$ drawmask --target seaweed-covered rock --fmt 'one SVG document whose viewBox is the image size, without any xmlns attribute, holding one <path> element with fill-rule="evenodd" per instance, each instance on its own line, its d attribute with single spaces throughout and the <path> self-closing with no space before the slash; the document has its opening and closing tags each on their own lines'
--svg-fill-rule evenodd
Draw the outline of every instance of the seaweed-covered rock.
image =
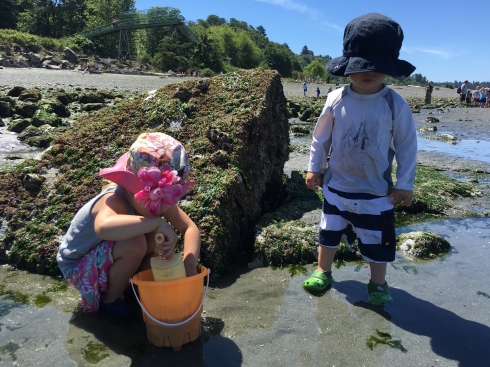
<svg viewBox="0 0 490 367">
<path fill-rule="evenodd" d="M 21 101 L 26 101 L 35 102 L 39 101 L 42 97 L 41 96 L 41 91 L 35 88 L 30 88 L 22 91 L 18 98 Z"/>
<path fill-rule="evenodd" d="M 25 118 L 32 118 L 37 110 L 38 110 L 38 108 L 34 103 L 30 102 L 17 102 L 14 108 L 14 113 L 15 113 Z"/>
<path fill-rule="evenodd" d="M 439 122 L 439 119 L 431 116 L 427 116 L 429 117 L 426 117 L 425 121 L 428 122 L 434 123 Z"/>
<path fill-rule="evenodd" d="M 0 118 L 13 116 L 12 115 L 13 111 L 8 102 L 0 101 Z"/>
<path fill-rule="evenodd" d="M 73 127 L 53 140 L 51 149 L 38 160 L 27 160 L 11 172 L 0 174 L 0 185 L 3 189 L 0 199 L 0 210 L 8 220 L 4 238 L 0 238 L 0 259 L 40 273 L 59 273 L 55 258 L 61 239 L 77 210 L 100 191 L 104 181 L 97 175 L 100 169 L 113 165 L 119 156 L 126 151 L 142 131 L 157 131 L 169 134 L 182 142 L 188 151 L 191 165 L 190 178 L 197 182 L 182 201 L 182 207 L 200 228 L 202 242 L 200 258 L 203 264 L 212 269 L 215 276 L 227 271 L 229 264 L 238 259 L 247 260 L 253 249 L 255 224 L 264 213 L 274 210 L 284 197 L 283 168 L 289 154 L 288 113 L 280 75 L 276 71 L 257 69 L 230 73 L 207 79 L 207 89 L 197 80 L 184 81 L 181 87 L 187 90 L 199 89 L 201 93 L 197 96 L 189 95 L 185 101 L 175 98 L 176 85 L 170 85 L 160 89 L 150 99 L 146 93 L 132 100 L 94 112 L 77 120 Z M 47 178 L 38 193 L 28 192 L 21 182 L 27 174 L 36 174 Z"/>
<path fill-rule="evenodd" d="M 12 121 L 10 121 L 12 122 L 8 125 L 7 130 L 10 131 L 17 133 L 21 133 L 26 128 L 31 125 L 29 119 L 17 119 Z"/>
<path fill-rule="evenodd" d="M 402 234 L 397 237 L 397 248 L 404 253 L 417 258 L 433 258 L 440 254 L 447 253 L 450 248 L 450 243 L 441 236 L 434 233 L 417 231 L 418 232 L 413 232 Z"/>
<path fill-rule="evenodd" d="M 82 110 L 87 112 L 100 110 L 101 109 L 105 107 L 105 104 L 101 103 L 88 103 L 82 106 Z"/>
<path fill-rule="evenodd" d="M 35 114 L 31 120 L 31 124 L 36 127 L 39 127 L 46 124 L 51 126 L 54 127 L 60 126 L 62 121 L 61 120 L 55 113 L 50 113 L 43 109 L 39 109 Z"/>
<path fill-rule="evenodd" d="M 50 114 L 53 113 L 60 117 L 69 117 L 71 114 L 68 108 L 61 102 L 57 99 L 55 98 L 52 98 L 48 99 L 44 99 L 38 102 L 39 107 L 43 110 Z"/>
<path fill-rule="evenodd" d="M 98 93 L 96 92 L 87 91 L 87 92 L 82 93 L 79 97 L 79 102 L 83 104 L 90 103 L 104 103 L 105 101 L 104 97 Z"/>
<path fill-rule="evenodd" d="M 19 97 L 22 92 L 23 91 L 27 88 L 19 86 L 14 86 L 14 87 L 10 89 L 7 93 L 8 96 L 15 97 Z"/>
<path fill-rule="evenodd" d="M 256 268 L 260 264 L 282 265 L 310 263 L 317 260 L 319 220 L 320 220 L 323 197 L 321 190 L 317 193 L 306 187 L 304 173 L 293 171 L 290 179 L 287 180 L 287 203 L 262 217 L 256 227 L 256 235 L 254 247 L 255 252 L 254 256 L 258 261 L 254 262 Z M 350 248 L 343 242 L 336 254 L 335 259 L 345 261 L 362 259 L 355 242 Z"/>
</svg>

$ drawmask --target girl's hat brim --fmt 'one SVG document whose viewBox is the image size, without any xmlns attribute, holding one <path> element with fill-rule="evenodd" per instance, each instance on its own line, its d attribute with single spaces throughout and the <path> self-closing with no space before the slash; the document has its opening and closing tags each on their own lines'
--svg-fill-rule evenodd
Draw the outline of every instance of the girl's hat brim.
<svg viewBox="0 0 490 367">
<path fill-rule="evenodd" d="M 103 169 L 99 172 L 99 176 L 103 177 L 105 179 L 115 183 L 120 186 L 124 187 L 127 191 L 134 194 L 142 190 L 146 187 L 145 183 L 136 175 L 132 171 L 127 168 L 128 156 L 128 151 L 119 158 L 114 166 L 107 168 Z M 192 179 L 181 184 L 182 189 L 182 193 L 180 197 L 184 196 L 195 183 Z"/>
<path fill-rule="evenodd" d="M 140 178 L 127 168 L 128 156 L 128 151 L 119 158 L 114 166 L 107 168 L 103 169 L 99 172 L 99 176 L 100 176 L 123 187 L 128 191 L 132 193 L 136 193 L 144 189 L 145 185 Z"/>
<path fill-rule="evenodd" d="M 342 56 L 332 60 L 326 65 L 326 69 L 329 74 L 336 76 L 346 76 L 352 74 L 367 72 L 375 72 L 395 77 L 405 76 L 406 77 L 410 76 L 416 69 L 413 65 L 406 61 L 383 56 L 348 57 Z"/>
</svg>

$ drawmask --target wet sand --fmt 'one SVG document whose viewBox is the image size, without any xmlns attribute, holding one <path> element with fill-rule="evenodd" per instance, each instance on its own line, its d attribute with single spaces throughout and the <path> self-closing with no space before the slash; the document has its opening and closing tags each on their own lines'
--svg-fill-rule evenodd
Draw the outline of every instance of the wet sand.
<svg viewBox="0 0 490 367">
<path fill-rule="evenodd" d="M 441 234 L 451 242 L 453 248 L 447 256 L 428 262 L 410 262 L 399 254 L 388 270 L 388 279 L 395 302 L 383 307 L 369 305 L 366 292 L 369 269 L 366 264 L 352 264 L 334 269 L 335 284 L 324 295 L 311 295 L 302 289 L 301 284 L 305 277 L 301 274 L 292 276 L 291 269 L 241 269 L 212 283 L 204 304 L 201 335 L 196 341 L 183 345 L 181 352 L 150 345 L 145 334 L 145 326 L 138 306 L 130 292 L 126 297 L 134 314 L 132 321 L 125 325 L 115 324 L 98 314 L 71 313 L 78 303 L 78 295 L 72 288 L 60 293 L 45 293 L 54 299 L 43 308 L 14 302 L 7 297 L 0 302 L 2 364 L 25 366 L 87 366 L 97 361 L 99 366 L 145 366 L 162 364 L 169 367 L 196 366 L 202 367 L 255 366 L 466 366 L 484 366 L 488 364 L 487 347 L 490 337 L 490 291 L 487 280 L 490 275 L 490 265 L 486 260 L 490 254 L 490 222 L 482 218 L 415 225 L 398 231 L 426 230 Z M 0 276 L 8 286 L 29 294 L 30 301 L 50 287 L 51 279 L 19 271 L 9 273 L 4 265 L 0 270 Z M 314 269 L 312 265 L 306 267 L 308 273 Z"/>
</svg>

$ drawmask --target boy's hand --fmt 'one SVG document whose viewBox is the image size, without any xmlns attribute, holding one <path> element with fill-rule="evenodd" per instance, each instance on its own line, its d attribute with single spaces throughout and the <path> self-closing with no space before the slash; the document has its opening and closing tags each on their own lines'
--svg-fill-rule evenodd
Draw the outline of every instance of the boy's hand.
<svg viewBox="0 0 490 367">
<path fill-rule="evenodd" d="M 394 205 L 399 204 L 403 206 L 410 206 L 412 202 L 413 198 L 413 192 L 412 190 L 408 190 L 394 189 L 393 192 L 388 195 L 388 197 L 392 197 L 392 199 L 391 204 Z"/>
<path fill-rule="evenodd" d="M 321 174 L 317 172 L 307 172 L 306 179 L 305 181 L 308 188 L 313 190 L 313 191 L 317 192 L 319 187 L 322 185 Z"/>
</svg>

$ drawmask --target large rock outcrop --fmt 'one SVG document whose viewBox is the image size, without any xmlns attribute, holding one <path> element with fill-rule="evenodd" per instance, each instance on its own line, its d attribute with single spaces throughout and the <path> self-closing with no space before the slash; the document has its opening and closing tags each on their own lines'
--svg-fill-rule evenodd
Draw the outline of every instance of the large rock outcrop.
<svg viewBox="0 0 490 367">
<path fill-rule="evenodd" d="M 283 167 L 288 158 L 288 113 L 279 73 L 274 71 L 258 69 L 227 74 L 204 80 L 199 80 L 169 85 L 149 95 L 145 94 L 127 103 L 106 108 L 78 120 L 71 129 L 53 141 L 51 150 L 43 155 L 39 161 L 29 160 L 9 173 L 0 175 L 0 184 L 3 189 L 0 198 L 0 211 L 3 215 L 0 228 L 0 258 L 23 268 L 45 273 L 58 273 L 55 255 L 61 240 L 75 212 L 99 190 L 104 182 L 96 175 L 100 169 L 112 165 L 142 131 L 160 131 L 171 135 L 183 142 L 189 152 L 191 163 L 191 177 L 197 183 L 182 202 L 182 206 L 198 225 L 202 234 L 201 262 L 212 269 L 215 275 L 221 274 L 236 257 L 247 258 L 253 251 L 254 227 L 261 215 L 277 207 L 284 193 Z M 39 186 L 30 184 L 28 177 L 38 177 Z"/>
</svg>

